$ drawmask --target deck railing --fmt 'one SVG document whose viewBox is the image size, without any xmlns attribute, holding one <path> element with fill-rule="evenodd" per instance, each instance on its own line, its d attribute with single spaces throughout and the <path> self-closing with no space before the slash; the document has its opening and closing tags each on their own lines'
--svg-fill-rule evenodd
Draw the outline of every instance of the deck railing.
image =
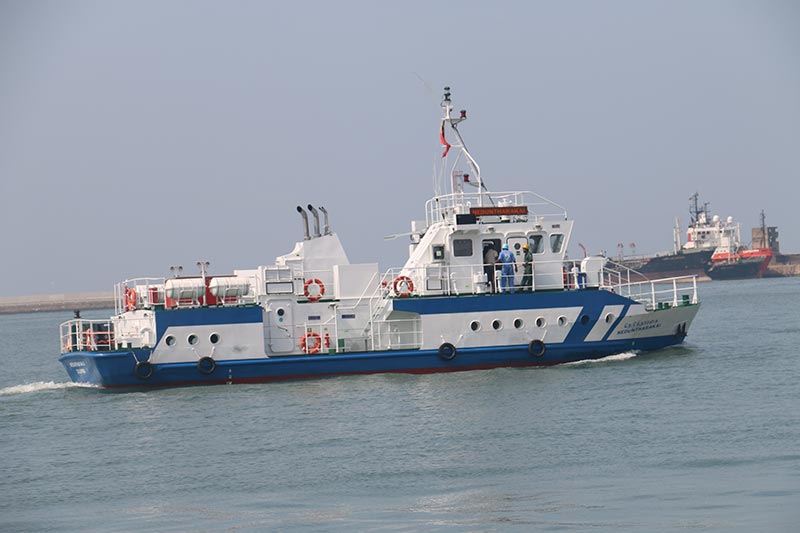
<svg viewBox="0 0 800 533">
<path fill-rule="evenodd" d="M 541 220 L 546 219 L 554 219 L 565 220 L 567 216 L 566 208 L 538 194 L 528 191 L 510 191 L 508 192 L 474 192 L 470 193 L 460 192 L 437 196 L 428 200 L 426 204 L 426 225 L 430 225 L 443 220 L 454 220 L 456 215 L 469 213 L 471 207 L 527 207 L 527 215 L 504 215 L 493 218 L 486 218 L 481 222 L 492 223 L 510 221 L 523 221 L 531 219 Z"/>
<path fill-rule="evenodd" d="M 697 276 L 681 276 L 656 280 L 652 280 L 618 284 L 608 286 L 619 294 L 630 298 L 644 305 L 647 310 L 664 309 L 698 303 L 697 286 Z"/>
<path fill-rule="evenodd" d="M 697 276 L 691 275 L 657 279 L 649 279 L 646 275 L 612 261 L 608 261 L 604 269 L 603 278 L 604 287 L 630 298 L 645 305 L 648 310 L 661 309 L 698 303 L 697 284 Z"/>
<path fill-rule="evenodd" d="M 80 351 L 105 351 L 115 349 L 115 340 L 113 326 L 110 320 L 96 320 L 74 319 L 60 324 L 60 339 L 61 353 Z"/>
<path fill-rule="evenodd" d="M 165 301 L 165 289 L 164 291 L 165 278 L 138 278 L 126 280 L 115 285 L 114 289 L 116 314 L 120 314 L 125 311 L 141 308 L 152 308 L 158 305 L 164 305 Z"/>
<path fill-rule="evenodd" d="M 419 349 L 422 344 L 422 324 L 420 318 L 406 319 L 376 320 L 371 322 L 369 327 L 365 328 L 363 321 L 352 325 L 337 316 L 322 323 L 307 323 L 294 325 L 291 330 L 292 338 L 296 339 L 296 347 L 307 355 L 328 354 L 384 350 Z M 270 329 L 277 330 L 277 326 Z"/>
<path fill-rule="evenodd" d="M 407 267 L 393 268 L 386 271 L 381 278 L 381 286 L 385 295 L 392 297 L 443 295 L 488 294 L 501 292 L 501 264 L 468 263 L 455 265 L 431 264 L 411 268 Z M 524 266 L 520 260 L 516 262 L 517 267 L 512 280 L 515 291 L 526 290 L 548 290 L 600 287 L 599 272 L 592 283 L 592 276 L 582 276 L 580 270 L 573 269 L 573 262 L 560 260 L 538 261 L 534 259 L 532 266 L 532 278 L 529 286 L 523 288 Z"/>
<path fill-rule="evenodd" d="M 198 307 L 204 305 L 214 305 L 219 306 L 248 304 L 256 302 L 253 286 L 246 296 L 212 295 L 207 285 L 204 292 L 199 277 L 194 278 L 169 278 L 173 279 L 195 279 L 201 284 L 192 297 L 182 297 L 170 298 L 166 290 L 167 278 L 136 278 L 126 280 L 115 285 L 114 294 L 116 314 L 136 309 L 153 309 L 157 307 L 176 308 L 185 308 Z M 225 278 L 229 276 L 214 276 L 209 275 L 206 279 L 208 283 L 216 277 Z"/>
</svg>

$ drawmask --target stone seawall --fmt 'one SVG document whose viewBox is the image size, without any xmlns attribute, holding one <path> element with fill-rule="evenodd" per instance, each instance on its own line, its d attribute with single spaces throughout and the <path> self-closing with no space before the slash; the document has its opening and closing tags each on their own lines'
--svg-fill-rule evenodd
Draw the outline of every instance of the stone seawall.
<svg viewBox="0 0 800 533">
<path fill-rule="evenodd" d="M 114 308 L 113 292 L 100 292 L 98 293 L 82 293 L 5 297 L 0 297 L 0 313 L 17 313 L 67 310 L 110 309 Z"/>
<path fill-rule="evenodd" d="M 792 276 L 800 276 L 800 254 L 779 254 L 774 257 L 770 264 L 766 275 L 771 277 Z"/>
</svg>

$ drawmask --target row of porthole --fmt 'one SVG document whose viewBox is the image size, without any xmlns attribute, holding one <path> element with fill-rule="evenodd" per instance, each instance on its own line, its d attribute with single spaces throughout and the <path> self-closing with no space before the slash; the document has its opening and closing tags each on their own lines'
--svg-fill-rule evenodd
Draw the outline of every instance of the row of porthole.
<svg viewBox="0 0 800 533">
<path fill-rule="evenodd" d="M 503 327 L 503 323 L 498 319 L 496 319 L 491 322 L 492 329 L 497 330 L 501 330 Z M 476 320 L 471 322 L 470 327 L 472 331 L 476 332 L 481 330 L 481 323 Z M 513 322 L 514 329 L 521 329 L 524 325 L 524 321 L 520 318 L 515 318 Z M 543 329 L 546 325 L 546 320 L 542 317 L 538 317 L 535 322 L 536 326 Z M 566 316 L 560 316 L 558 319 L 558 324 L 563 327 L 568 323 Z"/>
<path fill-rule="evenodd" d="M 491 322 L 492 329 L 496 330 L 500 330 L 504 327 L 502 321 L 496 319 Z M 482 327 L 480 322 L 476 320 L 473 320 L 470 325 L 471 330 L 475 332 L 480 331 L 481 327 Z M 513 322 L 514 329 L 521 329 L 524 325 L 524 321 L 520 318 L 515 318 Z"/>
<path fill-rule="evenodd" d="M 199 341 L 199 337 L 195 334 L 191 334 L 187 336 L 187 343 L 192 346 L 196 345 Z M 176 344 L 177 340 L 174 335 L 169 335 L 164 338 L 166 346 L 173 346 Z M 216 333 L 209 334 L 209 342 L 212 344 L 218 344 L 220 340 L 220 336 Z"/>
<path fill-rule="evenodd" d="M 196 345 L 199 341 L 199 337 L 195 334 L 191 334 L 186 338 L 189 345 Z M 535 322 L 537 328 L 544 328 L 547 323 L 544 317 L 538 317 Z M 481 330 L 481 323 L 478 321 L 472 321 L 470 325 L 471 330 L 476 332 Z M 500 320 L 496 319 L 492 321 L 492 328 L 495 330 L 500 330 L 504 327 Z M 209 337 L 210 344 L 217 344 L 221 337 L 216 333 L 212 333 Z M 166 346 L 173 346 L 176 342 L 176 338 L 169 334 L 165 339 Z M 520 318 L 515 318 L 513 324 L 515 329 L 521 329 L 524 325 L 524 321 Z M 564 315 L 558 317 L 558 325 L 561 327 L 567 326 L 568 320 Z M 611 323 L 615 318 L 613 314 L 609 313 L 604 316 L 605 323 Z M 588 315 L 583 315 L 580 319 L 580 323 L 585 326 L 590 321 Z"/>
<path fill-rule="evenodd" d="M 535 322 L 536 326 L 539 328 L 544 328 L 547 324 L 545 317 L 538 317 Z M 480 331 L 481 327 L 481 323 L 477 320 L 471 322 L 470 326 L 471 330 L 475 332 Z M 500 320 L 496 319 L 491 322 L 493 330 L 500 330 L 504 327 Z M 560 327 L 565 327 L 568 323 L 568 318 L 562 315 L 558 317 L 557 322 Z M 515 318 L 513 324 L 515 329 L 521 329 L 524 325 L 522 318 Z M 580 323 L 585 326 L 589 323 L 590 319 L 588 315 L 582 315 L 580 318 Z M 609 313 L 605 315 L 604 319 L 606 323 L 611 323 L 615 318 L 613 314 Z"/>
</svg>

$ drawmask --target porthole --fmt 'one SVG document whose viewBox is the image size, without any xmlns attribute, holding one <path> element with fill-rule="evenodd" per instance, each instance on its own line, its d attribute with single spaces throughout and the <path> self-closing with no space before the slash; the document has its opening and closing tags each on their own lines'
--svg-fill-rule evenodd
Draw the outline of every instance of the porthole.
<svg viewBox="0 0 800 533">
<path fill-rule="evenodd" d="M 213 333 L 209 336 L 209 340 L 211 344 L 216 344 L 219 342 L 220 338 L 218 334 L 217 333 Z"/>
<path fill-rule="evenodd" d="M 199 339 L 198 339 L 197 335 L 193 334 L 192 334 L 188 336 L 187 340 L 190 345 L 196 345 Z"/>
<path fill-rule="evenodd" d="M 558 320 L 558 324 L 561 328 L 562 327 L 566 326 L 568 321 L 566 317 L 562 315 L 563 316 L 559 316 Z"/>
<path fill-rule="evenodd" d="M 481 325 L 480 322 L 476 321 L 472 321 L 470 325 L 471 330 L 476 332 L 480 330 L 481 329 Z"/>
<path fill-rule="evenodd" d="M 496 319 L 492 321 L 492 327 L 494 330 L 498 330 L 502 329 L 502 322 L 499 320 Z"/>
<path fill-rule="evenodd" d="M 545 317 L 538 317 L 535 322 L 537 327 L 540 328 L 544 328 L 546 325 L 546 320 L 543 318 Z"/>
<path fill-rule="evenodd" d="M 606 323 L 610 323 L 614 321 L 615 317 L 612 313 L 607 313 L 604 318 L 604 319 Z"/>
<path fill-rule="evenodd" d="M 590 319 L 588 315 L 582 315 L 580 319 L 580 323 L 585 326 L 589 323 Z"/>
<path fill-rule="evenodd" d="M 515 318 L 513 324 L 515 329 L 520 329 L 523 327 L 524 323 L 522 319 L 520 318 Z"/>
<path fill-rule="evenodd" d="M 166 338 L 165 336 L 165 344 L 168 346 L 172 346 L 175 344 L 176 340 L 174 336 L 170 335 L 169 334 Z"/>
<path fill-rule="evenodd" d="M 277 309 L 276 313 L 279 317 L 283 317 L 285 314 L 285 310 L 282 308 L 278 308 L 280 309 Z"/>
</svg>

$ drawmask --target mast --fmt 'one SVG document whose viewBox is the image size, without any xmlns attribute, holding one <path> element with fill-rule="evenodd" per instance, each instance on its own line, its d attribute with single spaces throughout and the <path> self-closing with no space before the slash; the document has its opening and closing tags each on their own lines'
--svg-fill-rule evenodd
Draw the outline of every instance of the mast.
<svg viewBox="0 0 800 533">
<path fill-rule="evenodd" d="M 692 225 L 696 223 L 699 212 L 699 208 L 698 204 L 699 198 L 699 193 L 695 192 L 690 198 L 691 203 L 690 204 L 689 212 L 690 216 L 690 220 Z"/>
<path fill-rule="evenodd" d="M 689 199 L 691 201 L 689 210 L 691 225 L 693 225 L 699 222 L 701 214 L 705 216 L 706 220 L 710 219 L 709 218 L 709 213 L 708 208 L 711 202 L 704 202 L 701 209 L 699 202 L 699 193 L 695 192 Z"/>
<path fill-rule="evenodd" d="M 441 135 L 441 142 L 445 147 L 445 151 L 442 157 L 446 157 L 450 148 L 454 147 L 459 149 L 466 159 L 473 173 L 477 180 L 477 185 L 479 192 L 479 205 L 483 206 L 484 192 L 486 188 L 482 180 L 480 168 L 476 161 L 468 150 L 458 129 L 457 125 L 467 119 L 467 114 L 466 110 L 460 110 L 458 117 L 452 117 L 453 107 L 451 98 L 450 87 L 446 86 L 444 89 L 444 96 L 441 105 L 443 112 Z M 457 143 L 451 146 L 446 140 L 445 133 L 445 127 L 446 123 L 454 131 L 457 139 Z M 455 194 L 455 189 L 450 191 Z"/>
</svg>

